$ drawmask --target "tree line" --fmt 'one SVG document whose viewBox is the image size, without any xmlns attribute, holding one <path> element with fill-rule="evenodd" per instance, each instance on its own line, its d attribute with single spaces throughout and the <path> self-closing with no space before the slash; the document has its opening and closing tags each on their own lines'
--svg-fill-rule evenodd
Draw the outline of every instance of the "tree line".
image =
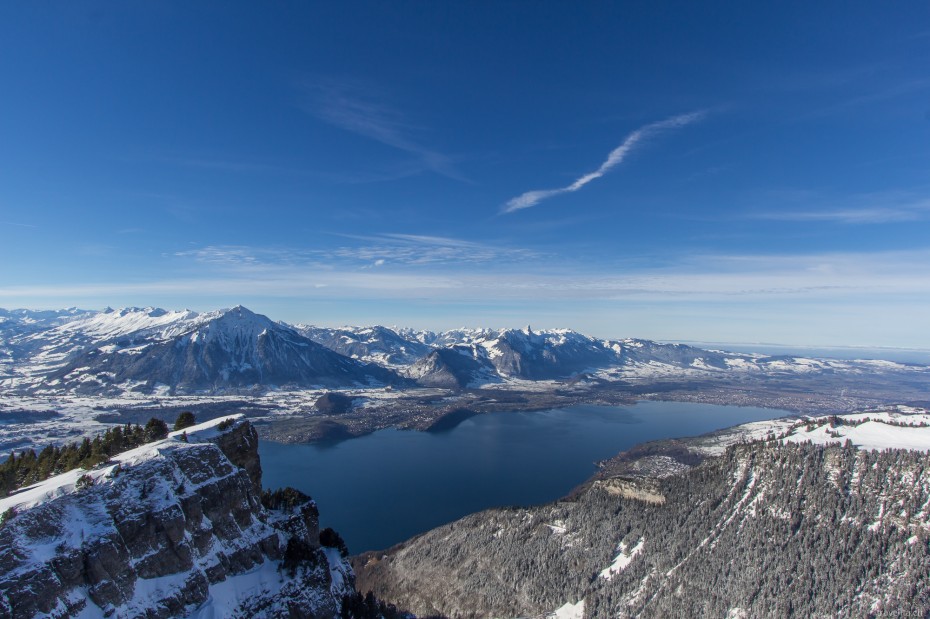
<svg viewBox="0 0 930 619">
<path fill-rule="evenodd" d="M 49 445 L 38 453 L 30 448 L 18 453 L 14 451 L 0 466 L 0 497 L 8 496 L 18 489 L 44 480 L 55 475 L 78 468 L 90 469 L 107 461 L 117 454 L 167 437 L 169 429 L 165 421 L 152 417 L 144 426 L 128 423 L 123 426 L 115 426 L 92 438 L 84 437 L 81 441 L 71 442 L 61 446 Z M 191 412 L 185 411 L 178 416 L 174 429 L 180 430 L 195 424 L 195 418 Z"/>
</svg>

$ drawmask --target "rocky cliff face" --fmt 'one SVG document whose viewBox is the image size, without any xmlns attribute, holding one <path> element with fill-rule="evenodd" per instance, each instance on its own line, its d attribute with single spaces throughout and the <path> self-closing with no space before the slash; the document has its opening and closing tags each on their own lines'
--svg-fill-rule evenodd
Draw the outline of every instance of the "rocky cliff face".
<svg viewBox="0 0 930 619">
<path fill-rule="evenodd" d="M 245 470 L 252 484 L 253 492 L 259 497 L 261 493 L 262 470 L 258 450 L 258 435 L 255 429 L 250 423 L 245 422 L 237 424 L 229 430 L 221 432 L 209 439 L 212 443 L 216 444 L 233 465 Z"/>
<path fill-rule="evenodd" d="M 117 456 L 116 461 L 91 472 L 69 472 L 3 499 L 4 522 L 0 528 L 0 616 L 113 617 L 330 617 L 336 615 L 343 595 L 354 591 L 352 571 L 336 550 L 319 547 L 316 505 L 311 501 L 289 507 L 287 512 L 263 508 L 260 493 L 260 467 L 255 430 L 241 419 L 221 432 L 214 422 L 188 429 L 185 442 L 180 433 Z"/>
</svg>

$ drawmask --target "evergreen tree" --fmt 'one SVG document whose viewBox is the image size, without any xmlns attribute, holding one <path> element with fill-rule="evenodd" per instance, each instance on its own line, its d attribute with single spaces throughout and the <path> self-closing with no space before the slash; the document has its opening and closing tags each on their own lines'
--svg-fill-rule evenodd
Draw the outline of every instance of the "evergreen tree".
<svg viewBox="0 0 930 619">
<path fill-rule="evenodd" d="M 183 411 L 178 416 L 174 424 L 174 431 L 181 430 L 192 426 L 196 424 L 196 419 L 194 414 L 189 411 Z"/>
<path fill-rule="evenodd" d="M 153 417 L 146 424 L 144 432 L 144 442 L 153 442 L 167 437 L 168 431 L 168 426 L 164 421 Z"/>
</svg>

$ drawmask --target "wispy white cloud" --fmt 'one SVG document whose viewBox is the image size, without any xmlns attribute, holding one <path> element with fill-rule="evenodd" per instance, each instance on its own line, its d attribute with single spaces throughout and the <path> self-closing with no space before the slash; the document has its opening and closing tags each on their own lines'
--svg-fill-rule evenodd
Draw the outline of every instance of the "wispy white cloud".
<svg viewBox="0 0 930 619">
<path fill-rule="evenodd" d="M 751 215 L 752 218 L 776 221 L 797 222 L 828 222 L 853 225 L 858 224 L 877 224 L 916 221 L 930 218 L 930 198 L 919 197 L 909 193 L 893 192 L 885 192 L 848 197 L 844 199 L 818 197 L 814 195 L 806 195 L 805 201 L 814 201 L 832 205 L 814 207 L 771 210 Z M 838 202 L 843 202 L 844 206 L 831 206 Z"/>
<path fill-rule="evenodd" d="M 380 236 L 385 238 L 419 245 L 468 248 L 476 248 L 485 247 L 486 245 L 470 241 L 445 237 L 426 235 L 419 235 L 395 233 L 387 233 Z"/>
<path fill-rule="evenodd" d="M 0 225 L 9 226 L 29 228 L 37 228 L 38 226 L 31 224 L 16 222 L 4 221 L 0 221 Z"/>
<path fill-rule="evenodd" d="M 598 169 L 582 176 L 569 185 L 559 188 L 528 191 L 508 201 L 502 209 L 502 213 L 509 213 L 534 206 L 543 200 L 558 195 L 577 191 L 594 180 L 599 178 L 618 165 L 637 147 L 649 139 L 665 131 L 680 128 L 702 119 L 707 113 L 701 111 L 676 116 L 640 127 L 628 135 L 620 145 L 612 151 Z"/>
<path fill-rule="evenodd" d="M 323 79 L 301 84 L 306 97 L 305 110 L 327 123 L 378 142 L 413 156 L 424 169 L 458 180 L 467 180 L 455 167 L 451 157 L 423 145 L 410 136 L 417 131 L 417 127 L 408 122 L 401 113 L 384 102 L 383 97 L 379 98 L 372 95 L 374 88 L 359 81 Z"/>
<path fill-rule="evenodd" d="M 424 266 L 435 265 L 458 266 L 462 265 L 495 267 L 508 264 L 516 264 L 541 258 L 539 252 L 525 248 L 476 242 L 437 236 L 402 234 L 385 234 L 367 238 L 368 244 L 341 247 L 331 250 L 331 254 L 338 257 L 376 263 L 380 265 Z"/>
<path fill-rule="evenodd" d="M 528 249 L 468 241 L 444 237 L 396 233 L 370 236 L 356 235 L 338 235 L 360 242 L 329 248 L 276 248 L 237 246 L 208 246 L 173 253 L 175 257 L 190 258 L 203 263 L 254 270 L 285 265 L 322 269 L 341 268 L 369 268 L 373 266 L 394 266 L 417 267 L 448 265 L 483 265 L 494 266 L 503 263 L 516 263 L 540 258 L 540 253 Z"/>
<path fill-rule="evenodd" d="M 275 263 L 280 264 L 291 262 L 294 255 L 294 251 L 275 249 L 250 247 L 245 245 L 208 245 L 204 247 L 182 251 L 174 252 L 174 256 L 180 258 L 192 258 L 198 262 L 220 265 L 233 266 L 245 266 Z"/>
</svg>

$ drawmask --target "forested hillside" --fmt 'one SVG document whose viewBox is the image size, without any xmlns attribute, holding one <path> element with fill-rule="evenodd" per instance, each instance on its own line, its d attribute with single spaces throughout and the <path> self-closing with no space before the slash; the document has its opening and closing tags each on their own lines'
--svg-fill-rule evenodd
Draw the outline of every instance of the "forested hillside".
<svg viewBox="0 0 930 619">
<path fill-rule="evenodd" d="M 374 553 L 356 559 L 360 590 L 372 589 L 379 596 L 420 613 L 441 613 L 451 616 L 529 616 L 560 610 L 569 616 L 598 617 L 741 616 L 925 616 L 930 610 L 930 553 L 928 535 L 930 496 L 930 458 L 925 453 L 900 450 L 870 451 L 838 446 L 761 442 L 734 446 L 683 474 L 656 479 L 616 478 L 596 480 L 571 500 L 525 509 L 519 508 L 485 511 L 432 531 L 386 553 Z"/>
</svg>

